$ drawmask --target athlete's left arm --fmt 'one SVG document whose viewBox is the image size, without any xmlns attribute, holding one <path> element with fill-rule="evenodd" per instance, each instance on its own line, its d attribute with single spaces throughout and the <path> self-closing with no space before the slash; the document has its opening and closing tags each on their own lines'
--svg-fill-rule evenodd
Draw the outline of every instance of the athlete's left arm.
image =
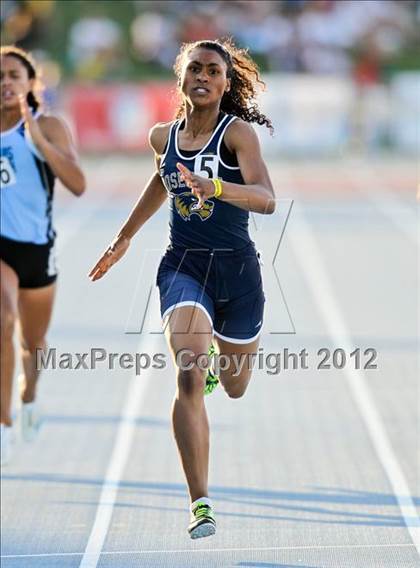
<svg viewBox="0 0 420 568">
<path fill-rule="evenodd" d="M 78 163 L 78 158 L 69 129 L 62 119 L 54 116 L 42 116 L 35 120 L 25 98 L 21 94 L 19 98 L 22 117 L 25 121 L 25 127 L 28 130 L 33 142 L 48 164 L 53 172 L 68 189 L 76 195 L 80 195 L 85 191 L 86 183 L 84 175 Z"/>
<path fill-rule="evenodd" d="M 241 173 L 244 181 L 244 185 L 227 182 L 223 181 L 223 192 L 219 199 L 226 201 L 241 208 L 265 214 L 272 214 L 275 210 L 275 195 L 268 171 L 261 154 L 261 150 L 257 134 L 251 125 L 241 120 L 235 120 L 228 128 L 225 135 L 225 144 L 230 151 L 236 154 Z"/>
<path fill-rule="evenodd" d="M 38 141 L 37 146 L 53 172 L 68 189 L 74 194 L 79 196 L 84 193 L 86 186 L 85 177 L 78 162 L 78 158 L 70 132 L 66 124 L 60 118 L 53 116 L 45 116 L 38 119 L 40 129 L 43 135 Z"/>
</svg>

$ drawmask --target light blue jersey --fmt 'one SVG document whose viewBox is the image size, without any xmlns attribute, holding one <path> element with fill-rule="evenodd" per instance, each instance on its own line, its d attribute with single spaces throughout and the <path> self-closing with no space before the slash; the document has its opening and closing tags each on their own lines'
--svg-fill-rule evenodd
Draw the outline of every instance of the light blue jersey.
<svg viewBox="0 0 420 568">
<path fill-rule="evenodd" d="M 38 151 L 31 140 L 22 120 L 9 130 L 1 133 L 1 219 L 0 232 L 1 236 L 17 241 L 36 244 L 44 244 L 54 238 L 55 234 L 52 224 L 52 203 L 54 182 L 55 178 L 50 168 Z"/>
</svg>

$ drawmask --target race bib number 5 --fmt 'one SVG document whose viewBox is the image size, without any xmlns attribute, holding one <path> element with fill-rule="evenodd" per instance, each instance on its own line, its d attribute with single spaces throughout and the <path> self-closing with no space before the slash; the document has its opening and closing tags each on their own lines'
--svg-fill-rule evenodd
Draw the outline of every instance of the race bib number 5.
<svg viewBox="0 0 420 568">
<path fill-rule="evenodd" d="M 217 155 L 200 155 L 195 159 L 194 168 L 194 173 L 200 176 L 208 178 L 217 178 L 218 176 L 219 161 Z"/>
<path fill-rule="evenodd" d="M 16 178 L 14 170 L 7 156 L 2 156 L 0 159 L 1 181 L 1 188 L 5 188 L 16 184 Z"/>
</svg>

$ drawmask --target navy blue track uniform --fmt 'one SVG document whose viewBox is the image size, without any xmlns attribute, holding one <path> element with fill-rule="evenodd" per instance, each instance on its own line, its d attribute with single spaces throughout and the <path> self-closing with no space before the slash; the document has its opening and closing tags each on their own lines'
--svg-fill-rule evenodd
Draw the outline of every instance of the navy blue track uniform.
<svg viewBox="0 0 420 568">
<path fill-rule="evenodd" d="M 259 257 L 248 231 L 249 212 L 234 205 L 214 198 L 207 199 L 201 209 L 195 210 L 194 205 L 199 201 L 181 179 L 175 163 L 179 162 L 201 177 L 217 178 L 237 184 L 244 184 L 236 156 L 229 152 L 223 141 L 226 130 L 236 117 L 220 113 L 218 123 L 208 143 L 200 150 L 188 151 L 178 149 L 178 131 L 183 128 L 185 121 L 175 121 L 171 127 L 165 151 L 161 158 L 160 175 L 169 196 L 170 222 L 170 244 L 160 264 L 157 277 L 160 294 L 162 320 L 175 308 L 188 305 L 195 305 L 204 311 L 212 323 L 214 335 L 233 343 L 247 343 L 253 341 L 260 333 L 263 321 L 264 297 L 261 275 Z"/>
</svg>

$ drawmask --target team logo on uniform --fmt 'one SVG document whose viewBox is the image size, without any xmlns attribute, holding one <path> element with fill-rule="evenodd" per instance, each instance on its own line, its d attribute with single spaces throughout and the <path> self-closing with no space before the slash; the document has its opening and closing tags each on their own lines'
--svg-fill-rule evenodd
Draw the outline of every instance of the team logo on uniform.
<svg viewBox="0 0 420 568">
<path fill-rule="evenodd" d="M 185 222 L 191 219 L 192 215 L 198 215 L 202 221 L 205 221 L 212 215 L 214 207 L 214 203 L 212 201 L 208 200 L 205 201 L 201 209 L 194 209 L 194 206 L 198 203 L 198 199 L 190 192 L 184 192 L 174 196 L 174 204 L 176 209 L 178 213 Z"/>
</svg>

